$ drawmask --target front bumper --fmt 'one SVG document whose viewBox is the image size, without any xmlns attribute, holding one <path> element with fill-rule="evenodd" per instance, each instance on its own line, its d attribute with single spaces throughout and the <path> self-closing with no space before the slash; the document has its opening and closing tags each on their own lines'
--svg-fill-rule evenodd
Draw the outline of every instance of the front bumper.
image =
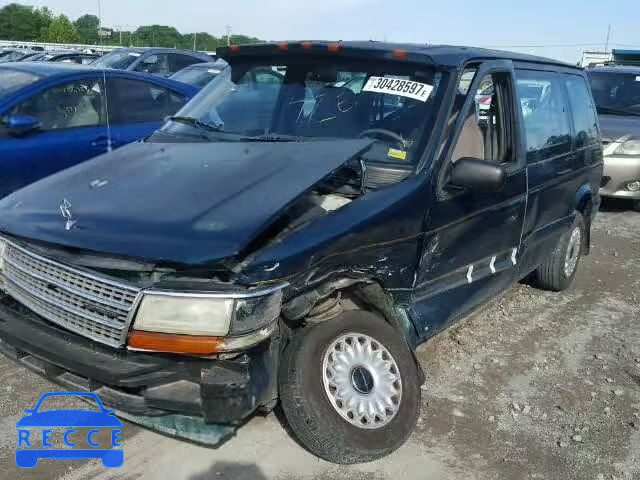
<svg viewBox="0 0 640 480">
<path fill-rule="evenodd" d="M 0 299 L 0 351 L 18 362 L 57 383 L 74 390 L 91 391 L 97 393 L 104 404 L 132 415 L 157 416 L 180 414 L 202 418 L 206 423 L 229 424 L 240 423 L 258 408 L 273 406 L 277 396 L 277 364 L 279 345 L 277 334 L 234 360 L 203 359 L 182 356 L 135 352 L 107 347 L 62 329 L 36 315 L 9 297 L 3 295 Z"/>
<path fill-rule="evenodd" d="M 627 184 L 634 181 L 640 181 L 640 156 L 635 156 L 628 155 L 624 156 L 605 156 L 604 161 L 603 181 L 600 191 L 600 195 L 606 197 L 610 197 L 634 199 L 640 199 L 640 191 L 633 192 L 625 188 Z"/>
</svg>

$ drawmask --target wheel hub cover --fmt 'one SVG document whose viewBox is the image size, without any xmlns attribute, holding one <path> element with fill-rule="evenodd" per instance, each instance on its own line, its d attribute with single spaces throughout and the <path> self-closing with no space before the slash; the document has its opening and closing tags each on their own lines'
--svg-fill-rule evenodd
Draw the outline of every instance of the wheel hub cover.
<svg viewBox="0 0 640 480">
<path fill-rule="evenodd" d="M 379 342 L 368 335 L 357 333 L 347 333 L 335 339 L 324 352 L 322 376 L 324 388 L 331 405 L 342 418 L 356 427 L 366 429 L 377 429 L 389 423 L 397 413 L 402 399 L 402 381 L 397 363 L 386 348 Z"/>
</svg>

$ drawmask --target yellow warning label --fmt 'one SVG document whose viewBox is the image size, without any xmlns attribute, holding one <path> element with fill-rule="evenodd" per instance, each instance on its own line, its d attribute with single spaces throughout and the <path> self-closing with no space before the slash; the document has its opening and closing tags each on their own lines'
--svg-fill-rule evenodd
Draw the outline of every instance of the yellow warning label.
<svg viewBox="0 0 640 480">
<path fill-rule="evenodd" d="M 394 158 L 404 160 L 406 160 L 407 155 L 406 151 L 390 148 L 388 151 L 388 156 Z"/>
</svg>

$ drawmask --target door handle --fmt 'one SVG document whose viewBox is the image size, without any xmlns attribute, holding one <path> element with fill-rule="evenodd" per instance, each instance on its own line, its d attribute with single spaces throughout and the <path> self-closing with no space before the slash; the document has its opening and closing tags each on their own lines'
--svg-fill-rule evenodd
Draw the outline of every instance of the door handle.
<svg viewBox="0 0 640 480">
<path fill-rule="evenodd" d="M 106 136 L 99 136 L 92 141 L 91 146 L 96 147 L 108 147 L 111 142 L 110 141 L 110 137 Z"/>
</svg>

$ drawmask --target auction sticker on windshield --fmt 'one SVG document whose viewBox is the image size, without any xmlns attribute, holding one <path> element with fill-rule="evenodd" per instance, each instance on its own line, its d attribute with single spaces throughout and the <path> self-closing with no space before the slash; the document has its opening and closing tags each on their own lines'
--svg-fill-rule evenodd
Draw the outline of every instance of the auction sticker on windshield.
<svg viewBox="0 0 640 480">
<path fill-rule="evenodd" d="M 401 96 L 425 102 L 429 97 L 434 87 L 430 85 L 423 83 L 395 78 L 371 76 L 364 87 L 362 91 L 382 93 Z"/>
</svg>

